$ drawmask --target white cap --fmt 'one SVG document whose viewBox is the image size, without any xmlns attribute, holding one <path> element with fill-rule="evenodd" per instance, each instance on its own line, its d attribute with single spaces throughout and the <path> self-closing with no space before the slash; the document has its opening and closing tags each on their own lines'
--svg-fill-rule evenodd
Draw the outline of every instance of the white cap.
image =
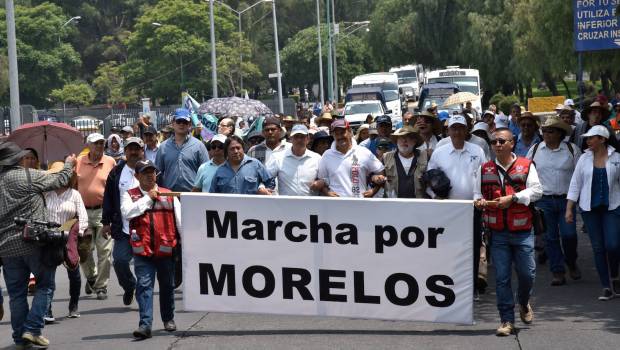
<svg viewBox="0 0 620 350">
<path fill-rule="evenodd" d="M 128 132 L 133 133 L 134 131 L 132 127 L 130 126 L 126 126 L 121 129 L 124 132 Z"/>
<path fill-rule="evenodd" d="M 509 125 L 509 120 L 508 116 L 507 116 L 502 113 L 501 113 L 497 115 L 496 114 L 494 121 L 496 125 L 496 128 L 507 128 Z"/>
<path fill-rule="evenodd" d="M 464 116 L 460 115 L 455 115 L 451 116 L 448 122 L 448 127 L 450 127 L 456 124 L 460 124 L 466 126 L 467 126 L 467 122 Z"/>
<path fill-rule="evenodd" d="M 588 132 L 582 135 L 583 138 L 595 136 L 600 136 L 604 138 L 609 139 L 610 135 L 608 129 L 605 127 L 601 125 L 596 125 L 591 128 Z"/>
<path fill-rule="evenodd" d="M 573 100 L 574 99 L 566 99 L 564 102 L 564 106 L 574 106 L 575 104 Z"/>
<path fill-rule="evenodd" d="M 98 133 L 93 133 L 89 135 L 88 135 L 86 140 L 88 144 L 89 143 L 94 143 L 100 141 L 105 140 L 105 138 L 102 134 Z"/>
<path fill-rule="evenodd" d="M 305 125 L 301 124 L 298 124 L 293 126 L 291 131 L 290 136 L 293 136 L 298 134 L 307 135 L 308 135 L 308 129 Z"/>
<path fill-rule="evenodd" d="M 211 140 L 210 139 L 211 143 L 215 141 L 220 142 L 223 144 L 226 142 L 227 138 L 228 137 L 222 134 L 218 134 L 214 136 L 213 136 Z"/>
<path fill-rule="evenodd" d="M 495 113 L 491 110 L 486 110 L 482 115 L 483 117 L 488 114 L 491 114 L 489 115 L 495 116 Z"/>
<path fill-rule="evenodd" d="M 485 122 L 479 122 L 475 124 L 472 130 L 472 132 L 475 131 L 482 130 L 488 133 L 489 131 L 489 125 Z"/>
</svg>

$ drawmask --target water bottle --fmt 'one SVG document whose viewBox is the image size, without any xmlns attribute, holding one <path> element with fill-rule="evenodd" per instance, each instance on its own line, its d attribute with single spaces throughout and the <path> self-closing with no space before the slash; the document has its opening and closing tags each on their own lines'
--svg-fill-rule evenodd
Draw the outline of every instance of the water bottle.
<svg viewBox="0 0 620 350">
<path fill-rule="evenodd" d="M 141 240 L 140 236 L 138 235 L 136 230 L 134 229 L 131 230 L 131 234 L 130 236 L 132 241 L 136 242 Z"/>
</svg>

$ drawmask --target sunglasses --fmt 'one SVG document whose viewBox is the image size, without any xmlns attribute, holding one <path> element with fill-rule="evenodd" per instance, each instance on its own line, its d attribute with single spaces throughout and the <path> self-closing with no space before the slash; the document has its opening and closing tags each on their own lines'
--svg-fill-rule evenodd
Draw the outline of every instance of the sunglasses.
<svg viewBox="0 0 620 350">
<path fill-rule="evenodd" d="M 211 144 L 210 147 L 212 149 L 221 149 L 223 150 L 225 146 L 222 144 L 218 142 L 217 144 Z"/>
<path fill-rule="evenodd" d="M 499 142 L 499 145 L 503 145 L 511 140 L 499 139 L 493 139 L 495 140 L 491 140 L 491 144 L 493 145 L 497 145 Z"/>
<path fill-rule="evenodd" d="M 552 129 L 544 129 L 541 131 L 545 134 L 552 134 L 556 133 L 556 130 Z"/>
<path fill-rule="evenodd" d="M 176 124 L 187 125 L 189 125 L 190 122 L 186 120 L 179 119 L 175 121 Z"/>
</svg>

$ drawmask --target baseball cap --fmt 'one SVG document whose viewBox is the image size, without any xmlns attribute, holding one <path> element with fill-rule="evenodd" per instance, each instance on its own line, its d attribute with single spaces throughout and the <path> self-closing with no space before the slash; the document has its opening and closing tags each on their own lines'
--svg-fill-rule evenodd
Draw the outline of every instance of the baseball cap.
<svg viewBox="0 0 620 350">
<path fill-rule="evenodd" d="M 574 99 L 567 99 L 564 101 L 564 105 L 567 106 L 574 106 L 575 104 L 573 100 Z"/>
<path fill-rule="evenodd" d="M 122 129 L 123 132 L 128 132 L 133 133 L 134 131 L 132 127 L 130 126 L 124 126 Z"/>
<path fill-rule="evenodd" d="M 339 120 L 335 120 L 331 125 L 331 130 L 333 130 L 337 128 L 342 128 L 347 129 L 350 127 L 349 122 L 344 119 L 337 119 Z"/>
<path fill-rule="evenodd" d="M 144 147 L 144 143 L 142 139 L 137 137 L 130 137 L 126 139 L 124 145 L 125 148 L 129 146 L 131 144 L 136 144 L 140 146 L 142 148 Z"/>
<path fill-rule="evenodd" d="M 177 108 L 174 113 L 173 116 L 174 116 L 174 120 L 180 120 L 191 121 L 190 113 L 189 110 L 188 110 L 184 108 Z"/>
<path fill-rule="evenodd" d="M 454 115 L 449 119 L 448 123 L 448 127 L 450 127 L 454 125 L 459 124 L 466 126 L 467 126 L 467 122 L 464 116 L 460 115 Z"/>
<path fill-rule="evenodd" d="M 375 121 L 377 125 L 378 127 L 378 125 L 383 123 L 392 125 L 391 117 L 387 115 L 380 115 L 382 116 L 378 116 Z"/>
<path fill-rule="evenodd" d="M 374 122 L 369 125 L 369 135 L 378 135 L 377 127 L 376 126 L 376 122 L 375 124 Z"/>
<path fill-rule="evenodd" d="M 386 137 L 378 137 L 376 143 L 377 147 L 389 147 L 392 145 L 392 141 L 388 138 Z"/>
<path fill-rule="evenodd" d="M 490 115 L 495 116 L 495 113 L 494 112 L 490 110 L 486 110 L 483 114 L 483 118 L 486 115 Z"/>
<path fill-rule="evenodd" d="M 214 136 L 213 137 L 210 141 L 211 141 L 211 143 L 218 141 L 216 142 L 221 142 L 223 145 L 226 142 L 227 138 L 225 135 L 221 134 L 218 134 Z"/>
<path fill-rule="evenodd" d="M 501 113 L 497 115 L 496 114 L 494 121 L 496 125 L 497 128 L 507 128 L 509 125 L 509 120 L 508 116 L 507 116 L 502 113 Z"/>
<path fill-rule="evenodd" d="M 141 160 L 137 162 L 135 166 L 135 172 L 137 173 L 141 173 L 146 170 L 150 168 L 152 168 L 156 170 L 157 171 L 158 170 L 154 163 L 150 160 Z"/>
<path fill-rule="evenodd" d="M 281 125 L 280 119 L 276 118 L 277 117 L 273 117 L 269 116 L 271 117 L 266 117 L 263 122 L 263 126 L 270 124 L 276 125 L 276 126 L 280 127 Z"/>
<path fill-rule="evenodd" d="M 105 138 L 102 134 L 98 133 L 93 133 L 89 135 L 88 135 L 86 140 L 88 144 L 89 143 L 94 143 L 100 141 L 104 141 L 105 139 Z"/>
<path fill-rule="evenodd" d="M 298 124 L 293 126 L 291 131 L 290 136 L 293 136 L 299 134 L 307 135 L 309 131 L 308 132 L 308 128 L 304 125 L 302 124 Z"/>
<path fill-rule="evenodd" d="M 148 126 L 144 132 L 144 134 L 151 134 L 155 135 L 157 134 L 157 130 L 152 126 Z"/>
<path fill-rule="evenodd" d="M 588 132 L 582 135 L 583 138 L 595 136 L 600 136 L 604 138 L 609 139 L 610 135 L 608 129 L 605 127 L 601 125 L 596 125 L 591 128 Z"/>
</svg>

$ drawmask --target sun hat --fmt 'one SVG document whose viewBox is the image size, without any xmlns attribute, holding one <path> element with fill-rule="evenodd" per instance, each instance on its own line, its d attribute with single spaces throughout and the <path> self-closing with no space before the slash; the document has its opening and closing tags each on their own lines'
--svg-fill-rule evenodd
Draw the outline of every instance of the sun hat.
<svg viewBox="0 0 620 350">
<path fill-rule="evenodd" d="M 30 151 L 26 150 L 22 150 L 18 145 L 10 141 L 0 142 L 0 166 L 11 166 L 17 164 L 21 159 L 25 155 Z"/>
<path fill-rule="evenodd" d="M 408 125 L 406 125 L 401 128 L 396 130 L 391 136 L 394 143 L 399 137 L 410 135 L 414 135 L 414 136 L 416 140 L 416 145 L 421 145 L 423 141 L 421 136 L 419 133 L 419 129 L 416 127 Z"/>
<path fill-rule="evenodd" d="M 560 117 L 555 116 L 551 116 L 546 119 L 544 123 L 542 124 L 541 129 L 554 128 L 559 129 L 565 132 L 566 135 L 570 135 L 572 132 L 572 130 L 571 126 L 564 122 Z"/>
</svg>

